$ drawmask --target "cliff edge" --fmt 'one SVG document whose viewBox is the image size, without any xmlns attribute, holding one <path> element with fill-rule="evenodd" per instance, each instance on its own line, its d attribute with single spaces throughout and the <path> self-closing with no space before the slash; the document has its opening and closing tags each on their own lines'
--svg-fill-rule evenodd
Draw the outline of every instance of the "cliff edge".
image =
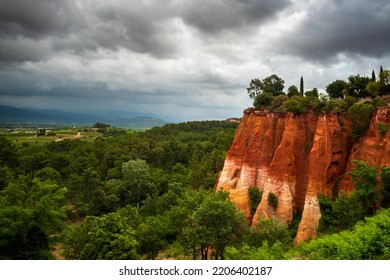
<svg viewBox="0 0 390 280">
<path fill-rule="evenodd" d="M 381 124 L 390 125 L 389 107 L 377 109 L 372 117 L 369 129 L 365 135 L 356 140 L 350 137 L 351 128 L 350 121 L 346 114 L 319 114 L 309 113 L 302 115 L 270 113 L 265 111 L 251 108 L 245 110 L 242 120 L 236 132 L 231 148 L 227 153 L 223 168 L 216 184 L 216 190 L 222 189 L 230 193 L 230 198 L 244 213 L 250 223 L 254 224 L 262 217 L 267 218 L 271 217 L 284 224 L 291 224 L 294 212 L 303 213 L 294 242 L 296 244 L 316 236 L 317 229 L 321 214 L 317 194 L 325 194 L 331 196 L 336 191 L 352 191 L 353 187 L 347 174 L 352 169 L 352 160 L 357 159 L 365 161 L 373 165 L 385 166 L 390 164 L 390 129 L 384 133 L 377 128 Z M 262 193 L 262 198 L 254 214 L 250 212 L 250 206 L 248 192 L 249 187 L 257 187 Z M 268 202 L 268 195 L 271 191 L 278 199 L 278 205 L 275 210 Z"/>
</svg>

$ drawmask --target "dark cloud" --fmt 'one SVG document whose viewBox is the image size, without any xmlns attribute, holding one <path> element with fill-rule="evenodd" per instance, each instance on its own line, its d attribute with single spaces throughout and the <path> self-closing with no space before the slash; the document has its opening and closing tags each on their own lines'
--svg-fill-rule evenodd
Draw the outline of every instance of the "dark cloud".
<svg viewBox="0 0 390 280">
<path fill-rule="evenodd" d="M 73 1 L 61 0 L 51 1 L 53 0 L 36 0 L 32 1 L 20 0 L 2 0 L 0 3 L 0 36 L 25 36 L 31 38 L 41 38 L 51 34 L 57 35 L 67 33 L 70 31 L 69 29 L 82 19 L 76 6 Z"/>
<path fill-rule="evenodd" d="M 370 1 L 360 0 L 353 1 L 331 0 L 325 0 L 320 2 L 314 2 L 309 8 L 307 12 L 307 17 L 301 25 L 292 32 L 285 34 L 280 43 L 283 43 L 285 52 L 292 54 L 296 54 L 304 58 L 316 61 L 325 61 L 340 53 L 352 53 L 379 58 L 390 52 L 389 46 L 390 44 L 390 3 L 386 0 L 374 0 Z"/>
<path fill-rule="evenodd" d="M 185 22 L 207 33 L 217 33 L 227 29 L 234 29 L 249 25 L 261 23 L 275 16 L 275 14 L 283 9 L 291 3 L 287 0 L 266 0 L 262 1 L 252 0 L 217 0 L 213 1 L 205 0 L 199 1 L 188 1 L 186 5 L 184 6 L 183 15 Z"/>
<path fill-rule="evenodd" d="M 247 0 L 210 1 L 206 0 L 192 1 L 127 1 L 123 0 L 102 2 L 98 1 L 42 0 L 31 1 L 21 0 L 2 0 L 0 4 L 0 61 L 8 62 L 34 61 L 48 57 L 58 51 L 63 51 L 81 54 L 87 51 L 94 51 L 101 49 L 117 50 L 123 48 L 139 53 L 146 53 L 158 58 L 169 58 L 176 57 L 181 48 L 181 36 L 183 31 L 177 23 L 181 21 L 203 32 L 215 34 L 227 29 L 233 29 L 263 22 L 272 17 L 290 3 L 286 0 L 267 0 L 263 1 Z M 45 40 L 50 44 L 43 46 L 41 51 L 36 50 L 36 46 Z M 31 54 L 20 50 L 32 48 Z M 11 49 L 14 45 L 16 50 Z"/>
</svg>

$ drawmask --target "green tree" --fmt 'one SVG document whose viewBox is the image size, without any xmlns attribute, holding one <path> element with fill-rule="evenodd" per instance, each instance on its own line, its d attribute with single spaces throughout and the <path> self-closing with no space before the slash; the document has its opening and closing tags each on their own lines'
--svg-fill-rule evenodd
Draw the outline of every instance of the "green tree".
<svg viewBox="0 0 390 280">
<path fill-rule="evenodd" d="M 295 85 L 291 85 L 288 89 L 287 94 L 288 97 L 296 96 L 300 95 L 300 94 L 297 87 Z"/>
<path fill-rule="evenodd" d="M 271 105 L 271 104 L 274 99 L 274 98 L 271 94 L 267 93 L 262 93 L 257 96 L 256 96 L 253 104 L 255 108 L 267 107 L 267 106 Z"/>
<path fill-rule="evenodd" d="M 166 228 L 168 223 L 163 219 L 167 219 L 162 216 L 158 216 L 154 217 L 150 217 L 146 218 L 145 222 L 141 224 L 137 227 L 135 235 L 138 243 L 138 254 L 146 254 L 148 259 L 155 259 L 157 256 L 160 250 L 164 249 L 167 246 L 166 235 L 170 230 Z"/>
<path fill-rule="evenodd" d="M 263 79 L 261 87 L 263 93 L 268 93 L 274 96 L 276 96 L 282 94 L 283 94 L 284 82 L 284 80 L 279 77 L 275 74 L 271 74 L 273 75 L 267 77 Z"/>
<path fill-rule="evenodd" d="M 226 200 L 226 196 L 219 194 L 207 197 L 199 207 L 195 211 L 193 215 L 195 222 L 197 225 L 196 232 L 199 237 L 199 242 L 201 246 L 202 259 L 208 259 L 208 251 L 210 247 L 214 249 L 214 259 L 224 259 L 224 251 L 226 246 L 235 242 L 242 233 L 243 233 L 246 223 L 243 213 L 238 211 L 235 205 L 231 202 Z"/>
<path fill-rule="evenodd" d="M 292 239 L 288 230 L 285 225 L 279 225 L 275 219 L 270 218 L 268 219 L 260 219 L 255 225 L 250 228 L 248 233 L 245 239 L 247 244 L 251 246 L 256 248 L 261 246 L 266 241 L 268 245 L 272 246 L 273 245 L 278 242 L 285 248 L 289 247 L 292 243 Z"/>
<path fill-rule="evenodd" d="M 18 159 L 17 150 L 15 146 L 13 145 L 11 141 L 2 136 L 0 136 L 0 166 L 3 166 L 16 167 L 18 163 Z"/>
<path fill-rule="evenodd" d="M 368 128 L 370 124 L 372 115 L 375 109 L 373 105 L 365 103 L 357 103 L 348 108 L 348 116 L 352 123 L 353 129 L 353 133 L 355 136 L 359 136 L 365 133 L 365 132 Z"/>
<path fill-rule="evenodd" d="M 129 204 L 134 205 L 138 209 L 142 201 L 146 199 L 148 195 L 153 194 L 155 190 L 154 186 L 151 181 L 148 164 L 143 160 L 131 160 L 122 164 L 122 179 L 116 180 L 110 180 L 108 183 L 116 192 L 119 197 L 122 206 Z"/>
<path fill-rule="evenodd" d="M 135 237 L 135 232 L 128 217 L 124 216 L 119 212 L 115 212 L 99 217 L 89 216 L 79 225 L 71 228 L 65 233 L 64 242 L 64 255 L 66 259 L 83 260 L 119 260 L 140 259 L 136 251 L 138 244 Z"/>
<path fill-rule="evenodd" d="M 326 86 L 326 91 L 329 95 L 330 98 L 343 98 L 344 96 L 343 91 L 347 89 L 348 89 L 348 83 L 342 80 L 337 80 L 331 83 Z"/>
<path fill-rule="evenodd" d="M 367 213 L 371 215 L 375 213 L 376 209 L 379 207 L 379 203 L 381 200 L 381 194 L 379 188 L 380 184 L 378 179 L 379 177 L 379 166 L 371 166 L 367 163 L 363 161 L 357 160 L 353 160 L 354 166 L 349 174 L 350 175 L 355 189 L 354 193 L 365 209 Z"/>
<path fill-rule="evenodd" d="M 27 184 L 25 178 L 20 177 L 18 181 L 14 182 L 10 182 L 4 190 L 0 192 L 0 226 L 0 259 L 42 259 L 53 258 L 50 252 L 50 236 L 55 235 L 64 228 L 67 209 L 64 205 L 64 200 L 66 189 L 60 187 L 54 183 L 49 181 L 42 182 L 38 179 L 34 179 L 31 183 Z"/>
<path fill-rule="evenodd" d="M 369 95 L 366 90 L 367 85 L 370 83 L 370 78 L 365 76 L 360 76 L 359 74 L 357 75 L 350 75 L 348 78 L 349 83 L 348 86 L 348 94 L 351 96 L 359 98 L 363 98 L 369 96 Z"/>
<path fill-rule="evenodd" d="M 303 96 L 304 92 L 304 83 L 303 76 L 301 76 L 300 81 L 300 91 L 299 91 L 301 96 Z"/>
<path fill-rule="evenodd" d="M 382 187 L 383 201 L 382 203 L 383 207 L 388 208 L 390 207 L 390 166 L 386 166 L 382 168 L 381 179 Z"/>
<path fill-rule="evenodd" d="M 380 95 L 381 93 L 381 88 L 380 83 L 375 81 L 373 83 L 372 81 L 368 83 L 366 87 L 366 91 L 371 97 L 375 97 Z"/>
<path fill-rule="evenodd" d="M 380 74 L 380 80 L 381 96 L 390 94 L 390 70 L 383 70 Z"/>
<path fill-rule="evenodd" d="M 210 257 L 209 253 L 211 248 L 215 259 L 220 259 L 224 258 L 224 251 L 226 246 L 234 244 L 237 240 L 247 228 L 247 222 L 244 217 L 242 212 L 237 210 L 236 206 L 231 202 L 227 200 L 227 193 L 200 190 L 195 192 L 193 191 L 188 192 L 185 197 L 179 201 L 179 204 L 171 209 L 167 214 L 170 221 L 170 228 L 176 232 L 179 241 L 185 249 L 186 254 L 191 255 L 195 259 L 207 259 Z"/>
<path fill-rule="evenodd" d="M 317 88 L 314 88 L 310 91 L 306 91 L 305 94 L 306 97 L 318 98 L 319 95 L 318 90 Z"/>
<path fill-rule="evenodd" d="M 367 218 L 363 221 L 357 223 L 352 231 L 344 231 L 336 234 L 326 235 L 306 243 L 301 244 L 296 251 L 298 252 L 300 258 L 322 260 L 326 259 L 333 260 L 354 260 L 377 259 L 390 259 L 390 240 L 389 236 L 390 226 L 390 209 L 381 209 L 375 216 Z"/>
<path fill-rule="evenodd" d="M 248 93 L 250 98 L 254 99 L 257 96 L 262 92 L 262 83 L 257 77 L 256 79 L 252 79 L 247 90 Z"/>
</svg>

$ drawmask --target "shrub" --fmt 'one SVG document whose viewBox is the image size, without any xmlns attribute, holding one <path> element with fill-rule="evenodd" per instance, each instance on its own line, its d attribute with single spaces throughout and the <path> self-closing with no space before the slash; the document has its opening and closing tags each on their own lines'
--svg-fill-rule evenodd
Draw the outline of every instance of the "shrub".
<svg viewBox="0 0 390 280">
<path fill-rule="evenodd" d="M 326 104 L 324 108 L 325 112 L 330 113 L 332 112 L 335 113 L 345 112 L 347 109 L 347 105 L 345 101 L 343 100 L 330 99 Z"/>
<path fill-rule="evenodd" d="M 390 125 L 389 125 L 385 123 L 380 123 L 382 122 L 378 123 L 378 130 L 381 132 L 382 136 L 385 136 L 387 132 L 390 127 Z"/>
<path fill-rule="evenodd" d="M 279 95 L 274 98 L 270 106 L 270 110 L 273 111 L 280 110 L 286 100 L 287 101 L 289 98 L 285 95 Z"/>
<path fill-rule="evenodd" d="M 262 197 L 262 191 L 261 191 L 256 187 L 249 187 L 248 190 L 249 203 L 250 207 L 250 213 L 252 217 L 255 214 L 257 207 L 261 201 Z"/>
<path fill-rule="evenodd" d="M 289 100 L 285 101 L 284 106 L 285 104 L 285 111 L 287 112 L 291 112 L 298 115 L 301 114 L 303 114 L 307 112 L 307 106 L 305 106 L 304 101 L 306 99 L 305 97 L 297 96 L 292 96 Z"/>
<path fill-rule="evenodd" d="M 300 257 L 314 259 L 349 260 L 380 259 L 390 259 L 390 209 L 384 209 L 379 211 L 377 215 L 369 218 L 365 218 L 365 220 L 357 223 L 352 231 L 344 231 L 340 233 L 325 236 L 301 245 L 298 249 L 300 253 Z"/>
<path fill-rule="evenodd" d="M 259 247 L 265 242 L 272 246 L 279 241 L 284 248 L 288 247 L 292 245 L 292 238 L 286 226 L 287 225 L 279 225 L 276 219 L 268 218 L 262 218 L 257 222 L 255 226 L 251 227 L 248 234 L 246 238 L 246 243 L 253 247 Z"/>
<path fill-rule="evenodd" d="M 275 210 L 277 209 L 278 203 L 278 199 L 276 195 L 274 193 L 270 192 L 269 191 L 268 198 L 268 202 L 271 207 Z"/>
<path fill-rule="evenodd" d="M 371 117 L 375 109 L 373 105 L 372 104 L 362 103 L 357 103 L 353 105 L 348 109 L 348 116 L 352 123 L 353 129 L 352 136 L 356 137 L 360 136 L 365 133 L 369 126 L 370 125 Z"/>
<path fill-rule="evenodd" d="M 345 96 L 344 100 L 348 109 L 350 107 L 353 105 L 357 102 L 357 98 L 350 96 Z"/>
<path fill-rule="evenodd" d="M 253 104 L 255 108 L 259 108 L 269 106 L 272 102 L 274 98 L 271 94 L 266 93 L 262 93 L 262 94 L 256 96 Z"/>
<path fill-rule="evenodd" d="M 380 98 L 374 98 L 371 102 L 372 105 L 376 108 L 382 107 L 386 107 L 387 106 L 387 102 Z"/>
</svg>

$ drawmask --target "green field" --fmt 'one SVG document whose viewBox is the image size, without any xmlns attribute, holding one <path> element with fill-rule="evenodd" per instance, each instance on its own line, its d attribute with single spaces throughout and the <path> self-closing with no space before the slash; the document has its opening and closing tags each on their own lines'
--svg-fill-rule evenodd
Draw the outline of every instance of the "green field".
<svg viewBox="0 0 390 280">
<path fill-rule="evenodd" d="M 46 131 L 45 135 L 38 136 L 36 130 L 30 129 L 22 129 L 11 131 L 6 128 L 0 128 L 0 135 L 4 136 L 9 140 L 16 145 L 26 143 L 44 144 L 53 141 L 61 141 L 66 139 L 73 140 L 78 139 L 86 141 L 91 141 L 97 137 L 102 134 L 95 131 L 90 131 L 83 129 L 78 128 L 60 129 L 51 129 Z"/>
</svg>

